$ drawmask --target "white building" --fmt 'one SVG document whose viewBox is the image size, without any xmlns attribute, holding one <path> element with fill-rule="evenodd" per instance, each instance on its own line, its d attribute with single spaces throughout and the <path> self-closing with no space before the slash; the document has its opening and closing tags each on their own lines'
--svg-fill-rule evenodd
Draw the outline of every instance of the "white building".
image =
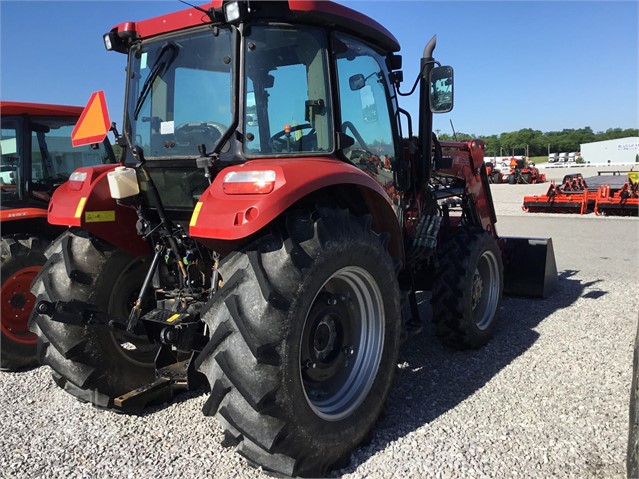
<svg viewBox="0 0 639 479">
<path fill-rule="evenodd" d="M 625 164 L 639 162 L 639 137 L 629 137 L 624 138 L 581 144 L 581 155 L 585 162 L 596 164 Z"/>
</svg>

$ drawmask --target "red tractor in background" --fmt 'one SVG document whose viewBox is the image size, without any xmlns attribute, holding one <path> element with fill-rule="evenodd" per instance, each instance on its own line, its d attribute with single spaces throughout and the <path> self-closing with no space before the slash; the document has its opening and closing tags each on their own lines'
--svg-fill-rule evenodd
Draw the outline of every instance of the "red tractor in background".
<svg viewBox="0 0 639 479">
<path fill-rule="evenodd" d="M 490 183 L 493 184 L 498 184 L 503 183 L 504 178 L 503 177 L 504 175 L 494 162 L 490 161 L 485 162 L 486 169 L 486 173 Z"/>
<path fill-rule="evenodd" d="M 520 158 L 511 158 L 510 165 L 510 172 L 507 178 L 508 184 L 527 184 L 542 183 L 546 181 L 545 174 L 541 174 L 538 168 L 535 167 L 534 163 L 527 162 L 526 159 Z"/>
<path fill-rule="evenodd" d="M 128 55 L 126 104 L 121 137 L 121 165 L 81 168 L 53 195 L 48 221 L 71 227 L 46 250 L 48 260 L 32 285 L 38 300 L 29 324 L 39 337 L 42 362 L 52 368 L 55 382 L 74 396 L 102 407 L 138 413 L 147 403 L 167 400 L 176 392 L 208 383 L 211 393 L 202 410 L 215 416 L 225 431 L 224 445 L 232 446 L 252 464 L 283 475 L 320 476 L 344 463 L 375 425 L 393 380 L 400 342 L 422 326 L 415 291 L 432 291 L 432 310 L 438 336 L 446 345 L 461 349 L 482 347 L 494 334 L 504 290 L 542 296 L 550 291 L 557 274 L 550 242 L 499 237 L 480 139 L 458 143 L 439 142 L 433 134 L 432 115 L 453 109 L 453 69 L 434 60 L 435 37 L 425 47 L 418 80 L 420 95 L 419 132 L 414 136 L 411 117 L 398 106 L 402 79 L 400 45 L 382 25 L 348 8 L 328 1 L 248 2 L 214 0 L 205 5 L 146 20 L 119 24 L 104 36 L 106 48 Z"/>
<path fill-rule="evenodd" d="M 0 107 L 2 134 L 0 141 L 0 188 L 1 194 L 0 217 L 2 233 L 1 244 L 1 343 L 0 352 L 2 369 L 13 370 L 38 364 L 36 355 L 37 337 L 28 330 L 27 322 L 36 299 L 29 291 L 32 280 L 45 262 L 44 250 L 49 243 L 66 228 L 47 223 L 48 203 L 55 188 L 66 181 L 74 170 L 80 167 L 114 162 L 114 156 L 109 143 L 77 149 L 71 147 L 71 132 L 82 112 L 82 107 L 2 101 Z"/>
</svg>

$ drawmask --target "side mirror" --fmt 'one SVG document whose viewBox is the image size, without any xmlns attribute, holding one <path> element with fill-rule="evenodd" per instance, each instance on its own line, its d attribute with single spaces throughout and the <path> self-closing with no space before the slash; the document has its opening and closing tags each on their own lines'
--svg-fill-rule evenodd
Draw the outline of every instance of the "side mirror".
<svg viewBox="0 0 639 479">
<path fill-rule="evenodd" d="M 450 112 L 453 108 L 454 77 L 451 65 L 432 68 L 430 75 L 430 108 L 433 113 L 443 113 Z"/>
<path fill-rule="evenodd" d="M 349 84 L 351 91 L 355 91 L 360 90 L 365 86 L 366 82 L 366 80 L 363 74 L 358 74 L 351 76 L 349 79 Z"/>
</svg>

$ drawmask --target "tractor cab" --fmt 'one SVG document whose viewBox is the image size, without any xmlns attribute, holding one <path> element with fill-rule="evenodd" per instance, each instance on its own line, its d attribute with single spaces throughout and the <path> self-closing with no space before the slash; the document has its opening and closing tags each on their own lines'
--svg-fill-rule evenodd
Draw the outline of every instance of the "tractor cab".
<svg viewBox="0 0 639 479">
<path fill-rule="evenodd" d="M 0 178 L 1 200 L 4 208 L 14 208 L 20 206 L 39 206 L 44 208 L 54 190 L 68 179 L 76 168 L 116 162 L 108 140 L 78 149 L 71 147 L 71 132 L 82 111 L 81 107 L 12 102 L 1 102 L 2 111 L 2 133 L 0 143 Z"/>
<path fill-rule="evenodd" d="M 167 211 L 191 211 L 221 168 L 261 159 L 301 161 L 306 158 L 336 160 L 353 165 L 373 178 L 387 191 L 394 189 L 402 135 L 396 89 L 401 77 L 401 58 L 395 54 L 400 48 L 396 40 L 382 25 L 345 7 L 327 2 L 214 2 L 197 8 L 198 15 L 175 14 L 134 23 L 122 23 L 104 36 L 107 48 L 128 54 L 128 82 L 123 136 L 129 152 L 141 154 Z M 436 77 L 433 89 L 439 107 L 452 108 L 452 72 L 450 68 L 450 74 Z M 129 154 L 128 162 L 140 161 Z M 259 174 L 256 181 L 266 181 Z"/>
</svg>

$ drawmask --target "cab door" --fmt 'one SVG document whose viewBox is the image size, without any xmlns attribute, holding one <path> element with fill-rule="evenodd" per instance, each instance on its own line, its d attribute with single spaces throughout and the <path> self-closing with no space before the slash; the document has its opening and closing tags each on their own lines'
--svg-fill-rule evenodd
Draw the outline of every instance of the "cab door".
<svg viewBox="0 0 639 479">
<path fill-rule="evenodd" d="M 396 100 L 389 82 L 384 58 L 367 44 L 345 35 L 336 34 L 333 38 L 339 94 L 340 131 L 352 141 L 352 145 L 342 149 L 343 154 L 356 166 L 379 182 L 393 200 L 398 200 L 393 184 L 393 172 L 399 152 L 396 118 Z"/>
</svg>

